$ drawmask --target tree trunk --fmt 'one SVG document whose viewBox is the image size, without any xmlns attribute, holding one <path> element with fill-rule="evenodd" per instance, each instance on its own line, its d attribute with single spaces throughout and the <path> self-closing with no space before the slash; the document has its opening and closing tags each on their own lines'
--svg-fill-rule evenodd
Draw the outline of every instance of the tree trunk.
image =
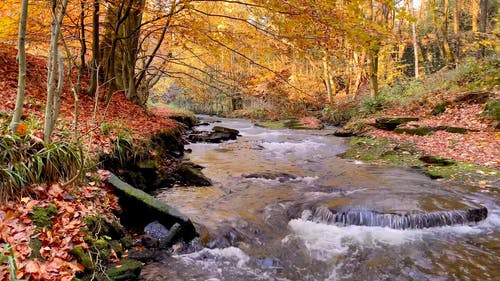
<svg viewBox="0 0 500 281">
<path fill-rule="evenodd" d="M 353 100 L 357 98 L 358 91 L 363 75 L 363 69 L 362 65 L 364 64 L 366 58 L 366 54 L 364 51 L 359 57 L 356 52 L 355 54 L 354 52 L 354 59 L 356 63 L 356 77 L 352 91 L 353 96 Z"/>
<path fill-rule="evenodd" d="M 454 60 L 450 45 L 449 46 L 448 31 L 448 24 L 449 4 L 449 0 L 444 0 L 444 9 L 442 14 L 441 31 L 443 38 L 443 48 L 445 52 L 445 57 L 448 64 L 452 62 Z"/>
<path fill-rule="evenodd" d="M 460 0 L 454 0 L 454 4 L 453 19 L 453 30 L 455 35 L 459 35 L 460 29 Z"/>
<path fill-rule="evenodd" d="M 412 37 L 414 53 L 414 75 L 415 79 L 419 79 L 420 75 L 419 74 L 419 64 L 418 47 L 417 40 L 416 27 L 416 23 L 414 20 L 412 23 Z M 413 0 L 411 0 L 410 3 L 411 8 L 410 6 L 412 16 L 414 17 L 415 15 L 413 5 Z"/>
<path fill-rule="evenodd" d="M 487 26 L 487 18 L 488 4 L 488 0 L 481 0 L 480 3 L 480 22 L 479 31 L 481 35 L 480 36 L 481 39 L 484 39 L 485 37 Z M 486 54 L 486 49 L 484 45 L 485 44 L 479 44 L 481 45 L 480 49 L 480 53 L 483 58 Z"/>
<path fill-rule="evenodd" d="M 460 9 L 461 3 L 460 5 L 460 0 L 454 0 L 453 24 L 453 27 L 454 33 L 456 37 L 456 43 L 455 60 L 458 64 L 461 54 L 461 43 L 460 22 Z"/>
<path fill-rule="evenodd" d="M 373 38 L 371 43 L 368 50 L 367 58 L 368 60 L 369 74 L 371 86 L 370 94 L 372 98 L 376 98 L 378 91 L 378 63 L 379 47 L 378 38 Z M 368 11 L 368 17 L 371 22 L 375 22 L 375 16 L 374 9 L 373 0 L 371 0 L 367 3 L 369 4 Z"/>
<path fill-rule="evenodd" d="M 333 99 L 332 88 L 330 77 L 328 62 L 326 54 L 322 59 L 323 67 L 323 78 L 327 92 L 328 102 L 331 103 Z"/>
<path fill-rule="evenodd" d="M 59 111 L 61 93 L 63 88 L 64 68 L 63 61 L 59 51 L 58 45 L 62 21 L 66 11 L 67 1 L 69 0 L 63 0 L 59 8 L 59 1 L 53 0 L 52 5 L 51 39 L 48 60 L 47 98 L 45 114 L 44 131 L 44 142 L 48 143 L 55 125 Z M 56 87 L 56 79 L 58 80 Z"/>
<path fill-rule="evenodd" d="M 17 129 L 21 118 L 24 100 L 26 83 L 26 77 L 27 73 L 26 68 L 26 55 L 25 46 L 26 34 L 26 30 L 28 11 L 28 0 L 23 0 L 21 6 L 21 12 L 19 25 L 18 44 L 18 60 L 19 66 L 17 95 L 15 108 L 12 120 L 10 124 L 10 129 L 13 133 L 17 133 Z"/>
<path fill-rule="evenodd" d="M 90 69 L 90 84 L 88 89 L 87 94 L 91 95 L 94 94 L 97 88 L 98 80 L 99 79 L 97 70 L 98 68 L 100 57 L 100 53 L 99 30 L 99 0 L 94 0 L 94 6 L 92 20 L 93 25 L 92 36 L 92 55 Z"/>
<path fill-rule="evenodd" d="M 368 58 L 369 72 L 371 86 L 370 95 L 372 98 L 376 98 L 378 93 L 378 61 L 379 57 L 378 54 L 378 50 L 370 50 L 367 57 Z"/>
<path fill-rule="evenodd" d="M 479 21 L 480 5 L 480 1 L 482 0 L 472 0 L 471 11 L 472 15 L 472 31 L 475 32 L 479 32 Z"/>
</svg>

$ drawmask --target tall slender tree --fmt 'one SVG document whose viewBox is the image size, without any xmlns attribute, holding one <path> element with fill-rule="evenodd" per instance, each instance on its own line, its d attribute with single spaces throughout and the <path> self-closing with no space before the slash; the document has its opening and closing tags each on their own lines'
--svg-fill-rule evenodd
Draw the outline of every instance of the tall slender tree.
<svg viewBox="0 0 500 281">
<path fill-rule="evenodd" d="M 15 133 L 17 130 L 22 114 L 25 93 L 26 83 L 26 77 L 27 73 L 26 66 L 26 52 L 25 47 L 26 35 L 26 31 L 28 12 L 28 0 L 23 0 L 21 3 L 21 12 L 19 24 L 18 43 L 18 57 L 17 57 L 19 65 L 18 82 L 17 95 L 15 108 L 12 120 L 10 126 L 11 131 Z"/>
</svg>

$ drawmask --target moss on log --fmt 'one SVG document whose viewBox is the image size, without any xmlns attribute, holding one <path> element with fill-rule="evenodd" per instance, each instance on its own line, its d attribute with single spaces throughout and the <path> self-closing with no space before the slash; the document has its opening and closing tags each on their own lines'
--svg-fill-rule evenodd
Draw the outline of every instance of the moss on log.
<svg viewBox="0 0 500 281">
<path fill-rule="evenodd" d="M 190 240 L 197 236 L 195 228 L 189 218 L 174 208 L 148 194 L 141 190 L 137 189 L 121 180 L 115 175 L 112 173 L 108 181 L 115 189 L 115 192 L 118 197 L 123 210 L 122 219 L 123 223 L 143 229 L 146 224 L 157 219 L 161 224 L 170 227 L 176 223 L 179 223 L 182 228 L 181 234 L 184 239 L 189 241 Z"/>
</svg>

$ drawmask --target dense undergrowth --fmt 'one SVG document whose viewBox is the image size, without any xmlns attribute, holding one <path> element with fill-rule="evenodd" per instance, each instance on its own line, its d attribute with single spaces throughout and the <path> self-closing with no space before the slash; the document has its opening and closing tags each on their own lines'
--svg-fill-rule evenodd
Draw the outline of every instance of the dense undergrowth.
<svg viewBox="0 0 500 281">
<path fill-rule="evenodd" d="M 33 184 L 48 183 L 60 181 L 67 182 L 77 178 L 81 174 L 84 164 L 84 157 L 82 148 L 77 144 L 63 140 L 59 140 L 49 143 L 44 143 L 29 134 L 17 135 L 4 130 L 0 135 L 0 201 L 5 201 L 22 195 L 25 187 Z"/>
</svg>

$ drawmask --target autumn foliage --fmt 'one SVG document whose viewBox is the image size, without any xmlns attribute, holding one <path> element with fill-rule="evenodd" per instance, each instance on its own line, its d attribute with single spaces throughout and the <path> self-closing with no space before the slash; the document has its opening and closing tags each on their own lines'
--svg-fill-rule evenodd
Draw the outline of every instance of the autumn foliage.
<svg viewBox="0 0 500 281">
<path fill-rule="evenodd" d="M 32 186 L 29 190 L 32 197 L 23 197 L 20 202 L 11 201 L 0 206 L 0 245 L 7 243 L 13 246 L 17 265 L 19 269 L 16 277 L 28 280 L 72 280 L 76 272 L 83 271 L 83 268 L 69 252 L 74 246 L 81 246 L 85 249 L 89 248 L 82 238 L 88 234 L 83 231 L 85 225 L 82 218 L 90 215 L 101 214 L 109 214 L 109 210 L 118 208 L 116 199 L 108 194 L 93 182 L 83 187 L 68 186 L 63 188 L 59 184 Z M 51 217 L 52 227 L 37 228 L 33 222 L 33 210 L 37 207 L 46 207 L 53 203 L 57 209 L 57 214 Z M 10 280 L 9 271 L 6 265 L 0 265 L 0 280 Z M 41 246 L 38 253 L 34 253 L 30 243 L 35 239 L 41 240 Z M 29 258 L 34 256 L 39 258 Z"/>
</svg>

